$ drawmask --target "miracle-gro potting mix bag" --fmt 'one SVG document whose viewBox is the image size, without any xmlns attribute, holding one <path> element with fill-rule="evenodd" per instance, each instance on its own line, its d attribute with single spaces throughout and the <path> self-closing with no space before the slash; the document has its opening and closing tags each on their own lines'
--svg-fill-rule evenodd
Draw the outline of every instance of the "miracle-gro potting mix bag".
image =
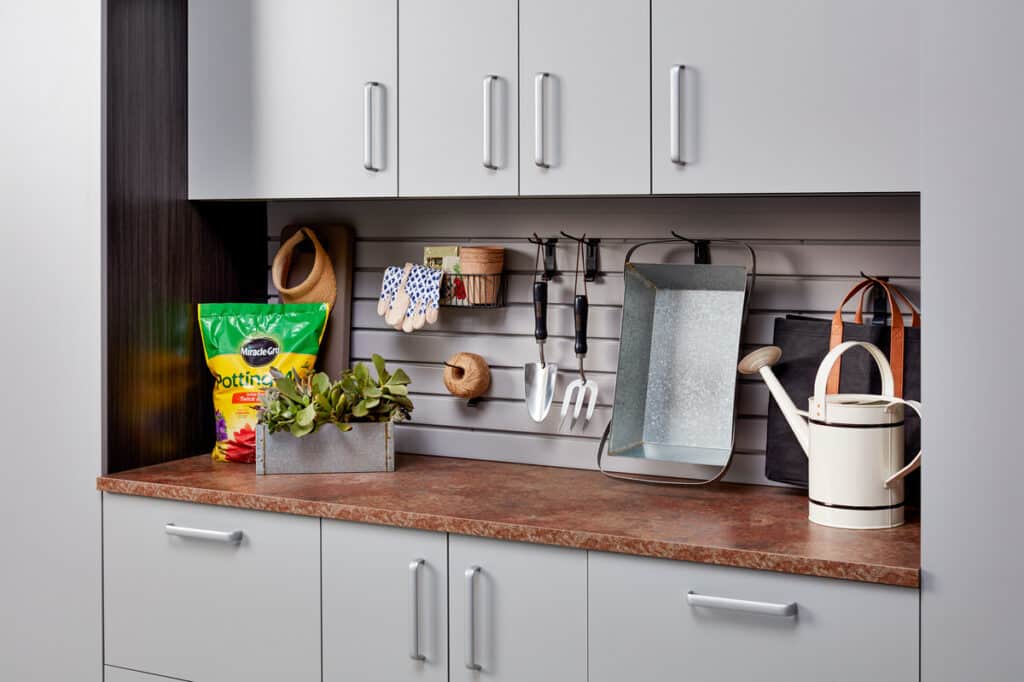
<svg viewBox="0 0 1024 682">
<path fill-rule="evenodd" d="M 329 312 L 327 303 L 304 304 L 199 304 L 198 316 L 207 364 L 215 379 L 213 395 L 216 427 L 216 443 L 212 455 L 215 460 L 251 463 L 255 462 L 257 411 L 261 395 L 274 382 L 269 372 L 272 367 L 296 378 L 304 378 L 313 370 Z"/>
</svg>

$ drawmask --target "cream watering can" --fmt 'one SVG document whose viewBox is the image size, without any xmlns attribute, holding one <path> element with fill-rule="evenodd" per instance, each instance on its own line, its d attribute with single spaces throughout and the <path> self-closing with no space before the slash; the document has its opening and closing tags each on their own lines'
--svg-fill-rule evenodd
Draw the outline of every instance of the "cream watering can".
<svg viewBox="0 0 1024 682">
<path fill-rule="evenodd" d="M 809 519 L 818 524 L 842 528 L 871 529 L 896 527 L 904 523 L 904 478 L 920 466 L 921 452 L 908 464 L 904 464 L 904 405 L 921 415 L 921 403 L 895 397 L 893 372 L 887 359 L 877 346 L 864 342 L 849 341 L 839 344 L 827 354 L 819 368 L 807 411 L 798 410 L 771 369 L 781 359 L 781 350 L 773 345 L 749 353 L 738 365 L 741 374 L 760 374 L 809 459 Z M 828 379 L 833 366 L 846 351 L 858 346 L 867 350 L 880 370 L 882 379 L 881 395 L 857 394 L 826 395 Z"/>
</svg>

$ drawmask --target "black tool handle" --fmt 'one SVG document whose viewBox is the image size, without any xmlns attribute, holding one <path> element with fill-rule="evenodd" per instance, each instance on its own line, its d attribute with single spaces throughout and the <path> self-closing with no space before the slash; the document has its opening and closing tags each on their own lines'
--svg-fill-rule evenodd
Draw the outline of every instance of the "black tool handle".
<svg viewBox="0 0 1024 682">
<path fill-rule="evenodd" d="M 575 341 L 575 352 L 577 356 L 585 356 L 588 350 L 587 341 L 587 330 L 589 307 L 588 299 L 586 295 L 576 295 L 574 301 Z"/>
<path fill-rule="evenodd" d="M 546 281 L 536 281 L 533 286 L 533 296 L 535 320 L 535 337 L 537 341 L 545 341 L 548 335 L 547 328 L 548 285 Z"/>
</svg>

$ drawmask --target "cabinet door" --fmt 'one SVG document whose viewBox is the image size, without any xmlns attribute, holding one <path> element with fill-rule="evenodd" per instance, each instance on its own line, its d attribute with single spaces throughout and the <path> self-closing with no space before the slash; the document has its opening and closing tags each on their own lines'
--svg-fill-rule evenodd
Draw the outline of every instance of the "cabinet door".
<svg viewBox="0 0 1024 682">
<path fill-rule="evenodd" d="M 678 193 L 883 192 L 918 190 L 918 32 L 915 0 L 776 0 L 652 0 L 653 191 L 657 194 Z"/>
<path fill-rule="evenodd" d="M 590 682 L 660 682 L 673 679 L 712 680 L 785 680 L 791 682 L 861 682 L 868 679 L 907 682 L 918 679 L 919 624 L 919 592 L 914 589 L 591 552 L 589 559 Z M 789 615 L 756 612 L 793 603 L 796 611 Z M 704 605 L 689 604 L 689 592 L 708 599 Z"/>
<path fill-rule="evenodd" d="M 353 682 L 361 680 L 385 680 L 389 682 L 447 682 L 447 537 L 442 533 L 323 520 L 323 679 L 327 682 Z"/>
<path fill-rule="evenodd" d="M 189 0 L 189 196 L 196 199 L 396 196 L 397 192 L 397 0 Z"/>
<path fill-rule="evenodd" d="M 115 666 L 198 682 L 245 680 L 249 682 L 320 681 L 320 519 L 112 494 L 103 495 L 105 663 Z"/>
<path fill-rule="evenodd" d="M 587 568 L 585 551 L 450 535 L 450 565 L 449 580 L 451 681 L 522 682 L 526 680 L 557 680 L 561 682 L 587 682 Z"/>
<path fill-rule="evenodd" d="M 596 0 L 583 4 L 573 0 L 520 0 L 520 116 L 522 132 L 520 141 L 521 187 L 522 195 L 650 194 L 650 63 L 649 59 L 650 21 L 649 3 L 632 0 Z"/>
<path fill-rule="evenodd" d="M 402 81 L 402 101 L 399 117 L 401 182 L 400 193 L 404 196 L 488 196 L 518 194 L 517 41 L 517 0 L 400 0 L 400 70 Z"/>
</svg>

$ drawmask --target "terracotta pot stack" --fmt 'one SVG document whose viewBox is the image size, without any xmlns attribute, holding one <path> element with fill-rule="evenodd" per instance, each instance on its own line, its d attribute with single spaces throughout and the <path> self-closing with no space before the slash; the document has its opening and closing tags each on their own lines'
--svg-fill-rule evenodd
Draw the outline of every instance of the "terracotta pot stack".
<svg viewBox="0 0 1024 682">
<path fill-rule="evenodd" d="M 477 247 L 462 247 L 460 251 L 460 262 L 462 273 L 471 276 L 465 279 L 468 301 L 471 305 L 488 304 L 496 304 L 501 280 L 501 276 L 504 266 L 504 248 L 495 246 L 481 246 Z M 473 277 L 471 275 L 493 275 Z"/>
</svg>

